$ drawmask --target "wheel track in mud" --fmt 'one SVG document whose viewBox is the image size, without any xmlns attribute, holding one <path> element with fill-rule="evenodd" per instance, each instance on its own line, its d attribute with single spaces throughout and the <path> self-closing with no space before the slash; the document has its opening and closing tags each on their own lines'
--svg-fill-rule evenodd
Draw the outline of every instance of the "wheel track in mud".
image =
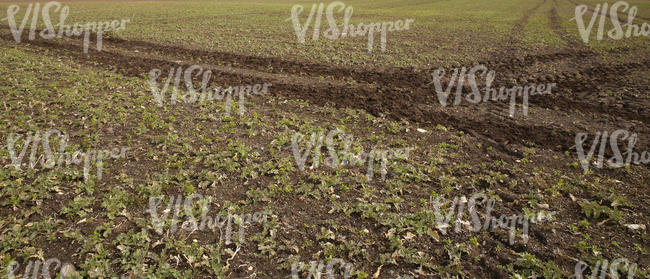
<svg viewBox="0 0 650 279">
<path fill-rule="evenodd" d="M 335 78 L 351 78 L 358 82 L 407 88 L 417 88 L 425 86 L 428 81 L 429 74 L 437 68 L 422 69 L 408 68 L 386 68 L 378 70 L 373 70 L 296 60 L 233 53 L 172 45 L 168 45 L 136 40 L 128 40 L 112 37 L 104 37 L 104 42 L 109 42 L 105 45 L 126 49 L 137 50 L 141 52 L 152 52 L 181 57 L 193 57 L 202 63 L 227 64 L 236 64 L 236 67 L 271 73 L 301 75 L 306 74 L 327 76 Z M 491 65 L 495 67 L 507 65 L 514 65 L 518 68 L 532 65 L 539 62 L 547 62 L 570 58 L 583 58 L 587 55 L 594 55 L 593 53 L 581 52 L 577 53 L 562 51 L 557 53 L 543 54 L 529 54 L 520 59 L 515 58 L 478 61 L 478 64 Z M 0 25 L 0 29 L 9 27 Z"/>
<path fill-rule="evenodd" d="M 566 111 L 575 110 L 594 113 L 605 113 L 620 117 L 629 120 L 638 120 L 646 123 L 650 123 L 650 113 L 647 100 L 643 101 L 633 100 L 611 104 L 601 102 L 593 95 L 588 95 L 584 94 L 581 96 L 575 92 L 596 92 L 603 91 L 598 88 L 603 85 L 611 85 L 618 88 L 626 86 L 625 82 L 621 80 L 621 76 L 637 71 L 650 68 L 650 60 L 621 64 L 603 64 L 576 72 L 556 74 L 551 77 L 557 83 L 559 98 L 538 98 L 535 104 L 542 107 L 550 108 L 557 106 Z M 578 101 L 582 96 L 584 101 Z"/>
<path fill-rule="evenodd" d="M 578 101 L 574 93 L 578 91 L 598 91 L 597 84 L 588 84 L 584 79 L 584 74 L 593 75 L 602 82 L 610 82 L 618 77 L 603 78 L 606 73 L 597 70 L 604 65 L 607 70 L 613 68 L 602 64 L 592 68 L 576 71 L 567 71 L 542 77 L 552 82 L 559 81 L 558 88 L 562 95 L 553 97 L 541 96 L 531 99 L 529 103 L 546 108 L 558 107 L 566 111 L 576 110 L 593 113 L 606 112 L 629 119 L 636 120 L 648 121 L 648 115 L 642 113 L 647 110 L 645 104 L 633 104 L 633 108 L 621 111 L 620 107 L 614 107 L 609 104 L 594 102 L 594 100 Z M 491 60 L 479 64 L 485 64 L 501 73 L 506 73 L 506 77 L 494 81 L 497 84 L 508 88 L 517 85 L 506 81 L 510 79 L 517 79 L 522 77 L 516 73 L 523 70 L 527 67 L 535 64 L 568 59 L 583 59 L 599 55 L 579 40 L 569 35 L 562 29 L 557 9 L 557 0 L 553 0 L 553 5 L 548 14 L 550 28 L 563 40 L 568 44 L 568 48 L 556 53 L 536 55 L 527 55 L 522 59 L 511 57 L 492 65 Z M 543 1 L 525 14 L 513 29 L 521 28 L 527 21 L 529 17 L 546 2 Z M 611 53 L 619 53 L 629 50 L 625 47 L 608 52 Z M 636 69 L 641 69 L 643 65 L 636 63 L 629 63 Z M 631 69 L 624 68 L 624 73 L 629 73 Z M 515 41 L 516 35 L 512 35 L 511 42 Z M 620 70 L 619 66 L 613 69 Z M 581 77 L 577 78 L 580 73 Z M 622 104 L 626 106 L 630 104 Z"/>
<path fill-rule="evenodd" d="M 592 113 L 606 113 L 629 120 L 638 120 L 643 122 L 650 123 L 650 113 L 647 102 L 625 103 L 612 104 L 602 103 L 592 95 L 578 94 L 582 92 L 600 92 L 599 87 L 605 84 L 609 84 L 618 87 L 622 87 L 627 84 L 620 80 L 622 76 L 636 71 L 650 68 L 650 60 L 644 60 L 644 61 L 620 64 L 601 64 L 581 70 L 542 76 L 530 82 L 535 83 L 541 83 L 552 82 L 557 84 L 553 94 L 532 96 L 529 100 L 531 104 L 550 109 L 557 107 L 568 112 L 578 111 Z M 518 85 L 508 82 L 496 84 L 507 88 Z"/>
<path fill-rule="evenodd" d="M 270 77 L 261 77 L 239 72 L 230 72 L 214 67 L 203 67 L 213 71 L 220 79 L 225 80 L 224 84 L 233 85 L 248 83 L 273 82 L 273 94 L 279 95 L 290 98 L 303 99 L 318 105 L 333 105 L 340 108 L 348 107 L 352 108 L 363 109 L 374 115 L 386 114 L 395 119 L 406 119 L 427 125 L 432 128 L 439 124 L 450 126 L 499 141 L 517 142 L 521 136 L 526 141 L 535 141 L 540 138 L 548 142 L 548 146 L 554 146 L 559 143 L 558 139 L 570 133 L 561 133 L 550 128 L 539 126 L 525 127 L 491 119 L 487 121 L 478 121 L 470 117 L 458 117 L 443 111 L 423 111 L 417 108 L 413 108 L 413 98 L 407 95 L 401 96 L 368 87 L 340 85 L 328 83 L 308 83 L 291 80 L 274 79 Z M 96 62 L 103 68 L 107 68 L 129 76 L 142 78 L 153 68 L 162 69 L 181 66 L 185 68 L 193 65 L 186 63 L 181 64 L 159 59 L 127 56 L 109 51 L 95 52 L 84 55 L 78 45 L 58 43 L 54 41 L 36 40 L 27 43 L 50 49 L 72 58 L 81 64 L 96 67 Z M 0 36 L 3 40 L 11 40 L 6 36 Z M 506 150 L 509 154 L 514 155 L 511 151 Z"/>
<path fill-rule="evenodd" d="M 638 120 L 648 123 L 650 119 L 647 107 L 648 103 L 627 103 L 611 105 L 607 103 L 600 102 L 592 96 L 578 96 L 574 93 L 583 92 L 599 92 L 600 85 L 613 83 L 617 86 L 625 86 L 620 77 L 633 71 L 650 68 L 647 60 L 638 63 L 616 64 L 599 64 L 593 67 L 575 71 L 569 71 L 543 76 L 536 80 L 542 82 L 549 81 L 557 83 L 560 95 L 552 96 L 538 96 L 530 100 L 531 104 L 546 108 L 558 107 L 566 112 L 575 110 L 592 113 L 607 113 L 630 120 Z M 515 69 L 523 69 L 536 63 L 548 62 L 566 59 L 583 59 L 599 55 L 580 40 L 571 36 L 562 28 L 559 16 L 557 12 L 557 0 L 553 0 L 553 5 L 548 14 L 549 25 L 555 34 L 567 43 L 568 48 L 560 52 L 547 55 L 537 55 L 520 59 L 514 58 L 508 63 L 496 65 L 493 67 L 505 72 L 515 74 Z M 626 47 L 608 52 L 611 54 L 620 53 L 628 50 Z M 516 85 L 510 82 L 505 82 L 503 86 L 510 87 Z M 585 101 L 577 101 L 581 97 L 586 97 Z M 540 6 L 537 6 L 529 12 L 534 12 Z M 517 79 L 518 75 L 514 75 L 509 78 Z M 513 70 L 507 68 L 514 65 Z M 523 17 L 521 22 L 527 21 Z M 573 3 L 577 3 L 572 0 L 567 0 Z M 613 71 L 616 75 L 610 75 Z M 497 85 L 501 82 L 496 80 Z"/>
<path fill-rule="evenodd" d="M 509 81 L 518 77 L 503 78 L 494 82 L 492 88 L 523 86 L 528 84 L 557 83 L 552 95 L 538 95 L 530 97 L 529 103 L 540 107 L 552 109 L 556 107 L 564 111 L 571 112 L 577 111 L 589 113 L 601 113 L 605 112 L 629 120 L 637 120 L 650 123 L 650 113 L 647 101 L 630 100 L 630 102 L 612 104 L 601 102 L 592 95 L 580 94 L 585 92 L 589 93 L 602 91 L 599 87 L 605 84 L 620 87 L 626 86 L 625 82 L 620 77 L 635 71 L 650 68 L 650 60 L 619 64 L 597 64 L 593 66 L 575 71 L 570 71 L 554 74 L 545 75 L 535 78 L 525 78 L 523 84 Z M 427 90 L 431 93 L 424 91 L 417 91 L 418 95 L 435 94 L 434 88 L 430 85 Z M 465 92 L 470 92 L 471 88 L 465 84 L 463 90 Z M 451 92 L 455 92 L 457 86 L 452 86 Z M 489 101 L 493 103 L 503 103 L 503 101 Z M 449 82 L 448 79 L 441 82 Z M 521 97 L 516 99 L 520 101 Z"/>
<path fill-rule="evenodd" d="M 515 56 L 513 52 L 514 52 L 514 45 L 520 42 L 520 38 L 525 30 L 525 26 L 528 22 L 530 18 L 539 8 L 545 4 L 547 0 L 541 0 L 538 4 L 529 10 L 525 11 L 521 19 L 515 24 L 511 30 L 511 36 L 509 37 L 508 44 L 507 48 L 509 48 L 509 57 Z"/>
<path fill-rule="evenodd" d="M 311 76 L 315 75 L 326 76 L 339 79 L 344 78 L 350 78 L 361 83 L 374 83 L 387 85 L 394 84 L 407 87 L 420 86 L 424 81 L 424 75 L 413 68 L 389 68 L 378 70 L 372 70 L 350 67 L 273 57 L 267 57 L 193 48 L 134 40 L 127 40 L 119 38 L 105 38 L 104 40 L 121 48 L 129 48 L 163 53 L 167 55 L 190 56 L 195 58 L 204 63 L 216 63 L 236 64 L 236 67 L 277 74 L 307 75 Z"/>
<path fill-rule="evenodd" d="M 537 98 L 536 105 L 547 108 L 559 107 L 566 111 L 579 108 L 581 111 L 595 113 L 604 112 L 609 113 L 618 112 L 609 106 L 588 101 L 578 101 L 575 95 L 571 97 L 566 97 L 573 95 L 577 86 L 585 91 L 593 91 L 597 90 L 593 83 L 589 84 L 582 75 L 594 73 L 592 71 L 586 70 L 575 72 L 565 72 L 550 76 L 550 78 L 553 82 L 558 81 L 558 90 L 562 94 L 554 98 Z M 568 34 L 566 30 L 562 28 L 560 17 L 557 11 L 558 5 L 557 0 L 553 0 L 553 5 L 548 14 L 549 26 L 554 33 L 566 43 L 568 47 L 567 51 L 572 52 L 587 57 L 597 55 L 590 47 L 574 37 Z M 626 111 L 621 115 L 627 119 L 642 120 L 647 121 L 648 117 L 646 116 L 637 117 L 639 112 L 644 110 L 643 106 L 642 108 L 636 108 L 636 112 L 632 111 Z"/>
<path fill-rule="evenodd" d="M 504 64 L 498 61 L 513 61 L 517 59 L 517 50 L 516 45 L 520 42 L 527 23 L 529 19 L 541 6 L 545 4 L 547 0 L 542 0 L 532 8 L 528 10 L 524 11 L 522 16 L 513 26 L 510 31 L 504 47 L 502 48 L 503 52 L 497 52 L 490 54 L 491 58 L 486 62 L 496 61 L 495 65 Z M 511 64 L 506 62 L 505 64 Z"/>
<path fill-rule="evenodd" d="M 193 57 L 197 55 L 201 61 L 210 59 L 208 54 L 214 54 L 225 59 L 235 58 L 234 63 L 246 65 L 252 61 L 252 66 L 244 68 L 255 70 L 265 64 L 277 69 L 276 62 L 280 63 L 280 71 L 271 71 L 271 73 L 282 73 L 285 66 L 289 66 L 290 74 L 302 73 L 299 69 L 305 66 L 316 70 L 317 74 L 341 77 L 345 77 L 349 74 L 356 80 L 373 84 L 380 80 L 379 86 L 382 91 L 389 91 L 396 90 L 403 94 L 409 93 L 409 89 L 424 87 L 418 83 L 426 79 L 426 75 L 419 74 L 411 70 L 397 69 L 382 72 L 378 71 L 370 71 L 368 76 L 358 69 L 331 66 L 322 64 L 283 60 L 275 58 L 266 58 L 207 51 L 198 49 L 192 50 L 184 49 L 190 52 Z M 597 54 L 589 50 L 583 50 L 577 51 L 567 50 L 557 53 L 534 55 L 528 55 L 521 59 L 513 58 L 509 60 L 497 61 L 487 61 L 483 64 L 508 72 L 513 72 L 536 63 L 540 63 L 572 58 L 583 59 Z M 569 96 L 560 96 L 561 108 L 573 109 L 578 108 L 587 112 L 609 111 L 614 112 L 619 112 L 620 108 L 612 108 L 605 104 L 595 104 L 591 102 L 580 102 Z M 113 42 L 125 43 L 128 45 L 145 46 L 154 51 L 162 49 L 167 53 L 176 53 L 177 48 L 138 41 L 133 44 L 122 39 L 112 39 Z M 577 74 L 569 72 L 548 76 L 548 80 L 564 80 L 566 75 L 570 76 Z M 620 115 L 626 118 L 639 120 L 637 111 L 625 111 Z M 548 105 L 548 101 L 544 101 L 544 97 L 539 97 L 532 101 L 534 105 L 537 100 L 542 100 L 541 105 L 546 108 L 554 108 Z M 395 88 L 394 85 L 400 81 L 410 81 L 406 88 Z M 624 51 L 628 49 L 624 48 L 612 52 Z M 539 8 L 538 5 L 533 11 Z M 514 68 L 507 68 L 514 65 Z M 506 86 L 513 86 L 511 83 Z M 581 79 L 580 83 L 584 84 Z"/>
<path fill-rule="evenodd" d="M 242 72 L 236 70 L 230 71 L 215 67 L 206 67 L 216 73 L 219 77 L 231 81 L 228 85 L 237 85 L 243 83 L 267 82 L 272 81 L 275 94 L 291 98 L 304 99 L 318 105 L 325 105 L 332 104 L 338 107 L 348 107 L 366 110 L 370 113 L 376 115 L 387 113 L 394 119 L 406 119 L 434 127 L 438 124 L 455 127 L 497 145 L 501 151 L 513 156 L 519 156 L 520 152 L 511 150 L 503 142 L 534 142 L 544 147 L 553 148 L 558 146 L 568 147 L 575 134 L 557 127 L 550 127 L 537 125 L 525 126 L 506 119 L 491 118 L 493 115 L 466 116 L 440 111 L 417 108 L 413 104 L 419 104 L 425 94 L 410 95 L 399 91 L 395 94 L 385 87 L 358 86 L 354 87 L 348 85 L 323 82 L 315 83 L 278 78 L 274 78 L 271 74 L 259 77 L 258 73 Z M 27 43 L 60 51 L 65 55 L 71 56 L 83 64 L 94 66 L 92 62 L 99 62 L 104 68 L 115 69 L 128 76 L 143 77 L 153 68 L 165 69 L 166 67 L 191 66 L 187 63 L 181 64 L 170 61 L 158 59 L 128 56 L 110 51 L 94 52 L 90 54 L 83 54 L 79 46 L 72 44 L 57 43 L 52 41 L 36 40 Z M 11 36 L 2 36 L 3 40 L 12 41 Z M 481 117 L 488 118 L 481 121 Z M 314 92 L 306 95 L 305 92 Z"/>
<path fill-rule="evenodd" d="M 167 54 L 185 55 L 189 53 L 193 57 L 199 57 L 199 61 L 206 62 L 213 61 L 212 55 L 236 63 L 238 67 L 243 66 L 247 69 L 257 70 L 261 67 L 266 67 L 270 66 L 274 69 L 270 73 L 282 74 L 286 68 L 288 74 L 302 74 L 304 67 L 317 74 L 340 78 L 351 77 L 355 80 L 371 84 L 377 84 L 382 91 L 392 91 L 396 90 L 404 95 L 414 88 L 422 88 L 427 80 L 427 74 L 409 69 L 402 69 L 396 68 L 385 71 L 369 71 L 365 72 L 359 69 L 339 67 L 323 64 L 259 57 L 220 52 L 216 52 L 197 49 L 186 49 L 155 44 L 147 42 L 138 41 L 134 43 L 121 39 L 109 39 L 109 41 L 121 44 L 125 43 L 129 47 L 145 47 L 150 50 L 158 52 L 162 49 Z M 583 59 L 597 54 L 591 51 L 575 51 L 567 50 L 562 52 L 547 54 L 527 55 L 522 59 L 514 58 L 498 61 L 487 61 L 480 63 L 492 66 L 505 72 L 513 72 L 536 63 L 541 63 L 565 59 Z M 560 97 L 562 108 L 569 107 L 582 109 L 588 112 L 608 111 L 619 112 L 618 108 L 614 109 L 602 104 L 595 105 L 591 102 L 577 102 L 569 97 Z M 627 118 L 637 119 L 637 112 L 625 112 L 621 115 Z M 562 73 L 549 77 L 549 80 L 564 80 Z M 548 102 L 541 102 L 544 108 L 553 108 L 547 106 Z M 538 100 L 542 97 L 532 100 L 533 105 Z M 401 87 L 395 88 L 396 84 Z M 514 65 L 514 68 L 507 68 Z M 623 51 L 628 50 L 623 47 Z M 614 50 L 617 52 L 622 50 Z"/>
<path fill-rule="evenodd" d="M 558 5 L 557 0 L 553 0 L 553 5 L 551 9 L 548 14 L 549 26 L 557 36 L 567 43 L 569 49 L 573 49 L 577 51 L 584 51 L 596 55 L 591 48 L 576 38 L 568 34 L 565 29 L 562 28 L 560 17 L 557 11 Z"/>
<path fill-rule="evenodd" d="M 278 74 L 291 74 L 301 76 L 306 73 L 314 75 L 322 75 L 337 78 L 351 78 L 358 82 L 378 85 L 393 89 L 402 90 L 424 88 L 430 81 L 429 75 L 435 69 L 419 70 L 408 68 L 392 68 L 377 71 L 292 60 L 283 59 L 272 57 L 265 57 L 189 48 L 159 44 L 141 41 L 130 41 L 118 38 L 105 37 L 104 41 L 109 42 L 108 46 L 116 47 L 130 51 L 152 52 L 179 57 L 192 57 L 201 63 L 210 64 L 214 62 L 217 66 L 221 63 L 235 65 L 239 68 Z M 597 54 L 591 51 L 577 51 L 566 50 L 548 54 L 530 54 L 520 58 L 513 57 L 505 59 L 479 61 L 478 64 L 483 64 L 508 76 L 519 72 L 525 68 L 535 64 L 567 59 L 583 59 Z M 627 51 L 626 47 L 612 51 L 611 53 Z M 541 2 L 534 10 L 529 11 L 530 14 L 545 2 Z"/>
<path fill-rule="evenodd" d="M 531 99 L 530 103 L 546 108 L 558 107 L 566 111 L 576 110 L 594 113 L 606 112 L 632 120 L 640 120 L 648 122 L 648 118 L 646 104 L 632 104 L 633 107 L 621 112 L 621 106 L 629 106 L 629 103 L 614 107 L 608 104 L 600 103 L 595 100 L 577 101 L 578 97 L 574 93 L 582 91 L 599 91 L 597 82 L 588 83 L 585 79 L 596 79 L 603 84 L 615 81 L 620 85 L 618 76 L 606 76 L 609 71 L 615 71 L 619 74 L 625 74 L 637 69 L 647 68 L 647 61 L 640 63 L 632 63 L 621 65 L 598 64 L 594 67 L 576 71 L 569 71 L 538 77 L 538 81 L 543 82 L 547 81 L 558 82 L 558 90 L 562 95 L 552 97 L 541 96 Z M 506 78 L 498 79 L 494 82 L 501 86 L 511 87 L 517 85 L 511 82 L 501 82 L 510 79 L 518 79 L 517 70 L 522 70 L 536 63 L 541 63 L 567 59 L 584 59 L 599 55 L 577 38 L 570 37 L 562 28 L 557 10 L 557 0 L 553 0 L 553 5 L 548 14 L 550 28 L 568 44 L 568 48 L 560 52 L 547 54 L 527 56 L 522 59 L 514 58 L 507 59 L 490 67 L 506 73 Z M 625 52 L 628 48 L 624 47 L 607 53 L 613 54 Z M 539 5 L 530 11 L 531 13 L 538 9 Z M 527 15 L 520 22 L 526 22 Z M 489 61 L 483 64 L 490 65 Z"/>
</svg>

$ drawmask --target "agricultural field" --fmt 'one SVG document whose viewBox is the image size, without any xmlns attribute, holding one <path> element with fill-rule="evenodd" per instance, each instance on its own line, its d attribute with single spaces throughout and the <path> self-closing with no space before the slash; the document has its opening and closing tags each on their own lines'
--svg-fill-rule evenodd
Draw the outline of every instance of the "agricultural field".
<svg viewBox="0 0 650 279">
<path fill-rule="evenodd" d="M 650 36 L 650 0 L 354 0 L 338 2 L 271 0 L 193 0 L 183 1 L 83 0 L 48 2 L 0 0 L 0 237 L 0 278 L 392 278 L 650 278 Z"/>
</svg>

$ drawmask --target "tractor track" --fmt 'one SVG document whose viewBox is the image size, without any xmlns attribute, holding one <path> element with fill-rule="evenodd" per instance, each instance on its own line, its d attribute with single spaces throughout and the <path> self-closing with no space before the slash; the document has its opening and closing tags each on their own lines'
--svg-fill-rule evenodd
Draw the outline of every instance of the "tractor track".
<svg viewBox="0 0 650 279">
<path fill-rule="evenodd" d="M 537 145 L 553 149 L 559 146 L 569 148 L 576 132 L 558 126 L 521 124 L 511 119 L 499 117 L 491 112 L 463 113 L 417 105 L 422 103 L 426 95 L 418 90 L 412 95 L 404 90 L 363 84 L 355 86 L 328 81 L 320 82 L 313 79 L 266 73 L 255 71 L 207 64 L 204 68 L 212 70 L 218 79 L 229 85 L 269 82 L 273 83 L 272 94 L 290 98 L 303 99 L 318 105 L 331 105 L 341 108 L 347 107 L 365 110 L 374 115 L 386 114 L 395 119 L 405 119 L 423 124 L 428 127 L 434 127 L 438 124 L 457 128 L 497 145 L 500 150 L 513 157 L 521 154 L 507 144 L 533 142 Z M 102 68 L 115 71 L 128 76 L 144 78 L 152 68 L 164 69 L 181 66 L 188 67 L 194 64 L 139 56 L 126 55 L 107 48 L 101 52 L 82 53 L 80 45 L 61 41 L 34 40 L 25 42 L 31 45 L 43 47 L 73 58 L 81 64 L 95 67 L 98 63 Z M 485 106 L 498 108 L 502 105 L 488 102 Z M 13 41 L 9 34 L 0 37 L 6 41 Z M 558 104 L 549 102 L 549 106 Z"/>
</svg>

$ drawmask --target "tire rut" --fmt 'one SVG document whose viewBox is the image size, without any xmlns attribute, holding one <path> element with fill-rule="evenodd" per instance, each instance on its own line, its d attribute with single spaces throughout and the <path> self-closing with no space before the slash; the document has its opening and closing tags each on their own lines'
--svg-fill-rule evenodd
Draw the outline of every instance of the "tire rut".
<svg viewBox="0 0 650 279">
<path fill-rule="evenodd" d="M 560 17 L 557 11 L 558 5 L 557 0 L 553 0 L 553 6 L 548 14 L 549 21 L 549 25 L 551 29 L 555 34 L 565 42 L 566 42 L 569 48 L 587 52 L 593 53 L 590 47 L 581 41 L 574 37 L 568 34 L 565 29 L 563 29 L 561 24 Z"/>
<path fill-rule="evenodd" d="M 520 153 L 508 147 L 508 143 L 520 143 L 533 142 L 540 146 L 552 149 L 561 146 L 568 149 L 576 133 L 558 127 L 538 125 L 522 125 L 510 119 L 500 119 L 489 113 L 475 114 L 458 113 L 427 108 L 418 105 L 425 99 L 423 94 L 410 94 L 406 92 L 383 87 L 361 86 L 352 86 L 327 82 L 317 82 L 312 79 L 304 80 L 246 70 L 209 66 L 203 69 L 211 69 L 220 80 L 224 80 L 226 84 L 233 85 L 268 82 L 273 83 L 272 94 L 290 98 L 302 99 L 318 105 L 333 105 L 340 108 L 349 108 L 363 109 L 374 115 L 388 114 L 393 119 L 405 119 L 423 124 L 430 128 L 440 124 L 478 135 L 483 139 L 492 139 L 488 142 L 499 144 L 496 148 L 510 155 L 516 156 Z M 95 67 L 97 63 L 102 67 L 127 75 L 141 78 L 154 68 L 162 69 L 181 66 L 190 67 L 191 63 L 179 63 L 160 59 L 130 56 L 108 50 L 83 54 L 79 45 L 40 40 L 26 42 L 29 44 L 51 49 L 73 58 L 82 64 Z M 3 40 L 12 41 L 11 36 L 0 36 Z"/>
<path fill-rule="evenodd" d="M 103 40 L 106 48 L 118 48 L 129 52 L 152 53 L 175 57 L 179 59 L 185 57 L 191 57 L 200 63 L 229 66 L 274 74 L 288 74 L 302 76 L 306 74 L 310 76 L 317 75 L 331 77 L 337 79 L 351 79 L 359 83 L 365 83 L 399 88 L 412 89 L 425 87 L 429 80 L 429 75 L 438 67 L 432 67 L 427 69 L 405 68 L 389 68 L 373 70 L 294 60 L 272 57 L 265 57 L 242 54 L 163 44 L 134 40 L 127 40 L 106 35 Z M 529 54 L 519 58 L 513 57 L 492 59 L 476 62 L 504 72 L 516 72 L 535 63 L 541 63 L 567 59 L 582 59 L 586 57 L 596 55 L 592 52 L 578 51 L 561 51 L 556 53 L 542 54 Z M 70 41 L 80 41 L 82 38 L 71 38 Z M 7 30 L 8 26 L 0 25 L 2 29 Z M 620 49 L 613 52 L 622 51 Z"/>
</svg>

